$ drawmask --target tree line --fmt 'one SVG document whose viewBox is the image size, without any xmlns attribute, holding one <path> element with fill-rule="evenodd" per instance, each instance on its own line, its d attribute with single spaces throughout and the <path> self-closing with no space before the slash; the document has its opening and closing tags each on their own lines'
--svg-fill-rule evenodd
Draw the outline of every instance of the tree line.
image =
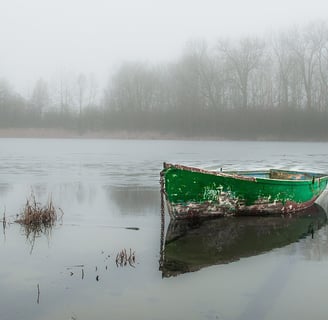
<svg viewBox="0 0 328 320">
<path fill-rule="evenodd" d="M 296 27 L 265 37 L 245 37 L 238 39 L 219 39 L 211 46 L 203 40 L 191 41 L 186 45 L 182 55 L 168 64 L 156 65 L 139 62 L 127 62 L 122 64 L 110 78 L 105 87 L 100 89 L 94 75 L 61 75 L 55 82 L 49 83 L 41 79 L 36 82 L 30 97 L 23 97 L 16 93 L 5 80 L 0 80 L 0 128 L 44 127 L 62 129 L 77 130 L 81 132 L 102 130 L 110 132 L 125 131 L 132 132 L 156 132 L 160 135 L 172 135 L 180 137 L 201 137 L 261 139 L 314 139 L 327 140 L 328 98 L 328 26 L 323 22 L 314 22 L 302 27 Z"/>
</svg>

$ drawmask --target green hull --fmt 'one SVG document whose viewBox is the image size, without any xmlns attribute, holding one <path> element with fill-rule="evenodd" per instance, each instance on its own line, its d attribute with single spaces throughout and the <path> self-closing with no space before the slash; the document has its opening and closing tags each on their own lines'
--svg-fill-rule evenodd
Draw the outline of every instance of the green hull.
<svg viewBox="0 0 328 320">
<path fill-rule="evenodd" d="M 244 257 L 254 256 L 273 249 L 285 246 L 296 241 L 305 236 L 315 236 L 315 232 L 327 223 L 327 219 L 325 210 L 315 203 L 313 206 L 290 217 L 273 216 L 267 217 L 226 217 L 214 219 L 178 220 L 171 220 L 166 233 L 164 246 L 161 252 L 160 269 L 164 277 L 175 276 L 182 273 L 196 271 L 204 267 L 232 262 Z"/>
<path fill-rule="evenodd" d="M 267 214 L 287 214 L 310 207 L 327 186 L 328 175 L 315 173 L 274 170 L 262 172 L 225 172 L 211 171 L 179 165 L 165 164 L 161 176 L 163 187 L 170 216 L 175 219 L 198 216 L 246 215 Z"/>
</svg>

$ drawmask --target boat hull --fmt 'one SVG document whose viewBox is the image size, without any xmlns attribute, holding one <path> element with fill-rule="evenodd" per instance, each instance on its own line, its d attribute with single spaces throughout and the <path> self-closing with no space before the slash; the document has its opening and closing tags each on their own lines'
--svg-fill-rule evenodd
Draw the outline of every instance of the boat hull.
<svg viewBox="0 0 328 320">
<path fill-rule="evenodd" d="M 288 214 L 311 207 L 326 187 L 328 179 L 326 175 L 312 173 L 292 172 L 282 171 L 246 173 L 226 173 L 195 168 L 180 165 L 164 164 L 164 168 L 161 173 L 167 206 L 171 218 L 179 219 L 197 216 L 204 216 L 251 215 Z M 273 178 L 267 178 L 270 174 Z"/>
</svg>

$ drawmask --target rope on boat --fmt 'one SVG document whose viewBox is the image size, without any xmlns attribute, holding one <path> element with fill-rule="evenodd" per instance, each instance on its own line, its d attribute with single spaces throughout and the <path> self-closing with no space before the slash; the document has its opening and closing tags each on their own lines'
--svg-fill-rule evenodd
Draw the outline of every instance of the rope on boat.
<svg viewBox="0 0 328 320">
<path fill-rule="evenodd" d="M 164 196 L 164 175 L 162 171 L 160 174 L 160 185 L 161 205 L 161 226 L 160 235 L 161 233 L 160 242 L 160 252 L 159 269 L 162 270 L 164 259 L 164 240 L 165 220 L 165 215 Z"/>
</svg>

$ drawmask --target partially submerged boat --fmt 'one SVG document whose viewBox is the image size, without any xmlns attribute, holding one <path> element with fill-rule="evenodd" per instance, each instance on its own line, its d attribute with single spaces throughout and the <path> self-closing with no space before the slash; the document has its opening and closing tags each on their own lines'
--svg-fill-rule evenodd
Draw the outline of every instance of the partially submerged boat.
<svg viewBox="0 0 328 320">
<path fill-rule="evenodd" d="M 161 173 L 162 190 L 165 196 L 169 214 L 172 219 L 178 219 L 192 217 L 203 217 L 235 215 L 289 214 L 310 207 L 325 189 L 328 181 L 328 175 L 320 173 L 292 171 L 272 169 L 265 171 L 222 171 L 208 170 L 176 164 L 164 163 L 164 167 Z"/>
</svg>

